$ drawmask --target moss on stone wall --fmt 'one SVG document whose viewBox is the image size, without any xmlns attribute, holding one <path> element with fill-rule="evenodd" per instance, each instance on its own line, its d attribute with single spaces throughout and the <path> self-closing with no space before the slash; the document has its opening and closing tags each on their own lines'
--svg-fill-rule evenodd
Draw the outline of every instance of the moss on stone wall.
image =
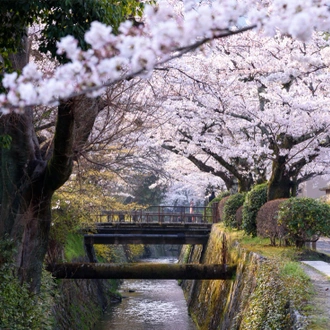
<svg viewBox="0 0 330 330">
<path fill-rule="evenodd" d="M 121 282 L 118 280 L 74 280 L 60 280 L 58 283 L 58 289 L 59 295 L 56 303 L 53 308 L 53 312 L 56 324 L 54 329 L 59 330 L 76 329 L 87 330 L 92 329 L 97 321 L 102 315 L 104 311 L 110 303 L 120 301 L 120 296 L 115 292 Z M 100 260 L 106 261 L 127 262 L 126 250 L 130 251 L 128 247 L 120 245 L 105 249 L 100 248 L 102 253 L 97 253 Z M 66 246 L 71 246 L 71 250 L 70 255 L 75 257 L 69 261 L 76 262 L 89 262 L 86 256 L 84 256 L 83 240 L 79 236 L 79 240 L 76 239 L 77 235 L 69 236 L 68 237 L 69 240 Z M 75 242 L 71 242 L 73 237 Z"/>
<path fill-rule="evenodd" d="M 188 305 L 189 312 L 200 330 L 226 330 L 235 329 L 240 330 L 291 329 L 295 321 L 292 315 L 292 308 L 291 303 L 288 299 L 289 295 L 281 281 L 279 274 L 279 267 L 263 257 L 251 252 L 245 251 L 236 242 L 231 240 L 230 235 L 224 234 L 217 226 L 213 226 L 209 241 L 205 251 L 199 246 L 193 246 L 188 262 L 200 262 L 208 264 L 223 263 L 230 265 L 237 265 L 237 272 L 234 280 L 207 280 L 181 281 Z M 181 255 L 188 254 L 184 248 Z"/>
<path fill-rule="evenodd" d="M 58 286 L 59 296 L 53 309 L 56 321 L 55 329 L 60 330 L 75 329 L 88 330 L 92 329 L 97 321 L 101 316 L 108 305 L 113 302 L 119 302 L 121 298 L 115 291 L 119 284 L 119 280 L 91 280 L 87 279 L 81 280 L 74 280 L 60 280 Z M 87 259 L 79 259 L 80 263 L 82 261 L 88 262 Z"/>
</svg>

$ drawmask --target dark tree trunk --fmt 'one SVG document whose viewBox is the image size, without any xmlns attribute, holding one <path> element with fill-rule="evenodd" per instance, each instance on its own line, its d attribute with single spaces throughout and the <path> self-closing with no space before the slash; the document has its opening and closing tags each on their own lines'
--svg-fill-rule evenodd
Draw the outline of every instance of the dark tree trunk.
<svg viewBox="0 0 330 330">
<path fill-rule="evenodd" d="M 286 156 L 278 156 L 277 160 L 273 161 L 272 171 L 272 175 L 269 181 L 268 189 L 268 193 L 267 200 L 270 201 L 275 199 L 284 198 L 289 198 L 292 193 L 292 183 L 289 171 L 286 168 Z"/>
<path fill-rule="evenodd" d="M 7 235 L 15 240 L 16 245 L 18 273 L 21 280 L 30 285 L 31 291 L 39 291 L 43 261 L 47 250 L 49 233 L 51 222 L 51 199 L 55 190 L 65 183 L 71 173 L 72 167 L 72 148 L 74 119 L 73 114 L 74 102 L 65 102 L 58 107 L 58 118 L 54 142 L 54 148 L 52 156 L 48 161 L 42 160 L 33 125 L 32 109 L 25 109 L 24 114 L 9 114 L 0 118 L 0 134 L 7 134 L 13 139 L 9 149 L 2 148 L 0 172 L 1 176 L 1 208 L 0 237 Z"/>
<path fill-rule="evenodd" d="M 250 191 L 254 183 L 252 176 L 253 175 L 249 175 L 247 176 L 240 176 L 240 178 L 238 180 L 238 192 L 240 192 L 241 193 Z"/>
<path fill-rule="evenodd" d="M 0 240 L 7 236 L 15 240 L 17 252 L 16 257 L 19 277 L 22 281 L 29 284 L 31 291 L 39 291 L 43 262 L 47 251 L 49 234 L 51 223 L 51 200 L 54 192 L 65 183 L 71 174 L 74 150 L 78 158 L 80 150 L 88 139 L 96 117 L 101 107 L 96 100 L 82 96 L 61 103 L 58 108 L 57 122 L 52 147 L 46 155 L 41 153 L 33 121 L 33 108 L 26 108 L 22 114 L 14 113 L 0 116 L 0 137 L 11 137 L 11 143 L 9 148 L 0 144 Z M 26 32 L 16 54 L 11 54 L 9 58 L 14 71 L 20 72 L 29 61 L 30 51 L 30 43 Z M 74 113 L 79 111 L 79 115 L 75 120 Z M 12 13 L 4 13 L 8 16 Z"/>
</svg>

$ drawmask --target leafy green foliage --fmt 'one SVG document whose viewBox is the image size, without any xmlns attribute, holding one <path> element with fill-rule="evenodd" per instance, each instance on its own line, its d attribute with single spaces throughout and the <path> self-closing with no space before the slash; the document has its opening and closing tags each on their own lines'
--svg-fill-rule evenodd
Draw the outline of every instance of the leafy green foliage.
<svg viewBox="0 0 330 330">
<path fill-rule="evenodd" d="M 32 24 L 36 19 L 40 12 L 41 7 L 41 3 L 45 1 L 38 0 L 34 1 L 26 0 L 1 0 L 1 7 L 0 16 L 1 20 L 0 35 L 0 43 L 1 55 L 4 54 L 7 59 L 9 53 L 13 53 L 19 50 L 21 43 L 22 38 L 26 35 L 26 27 Z"/>
<path fill-rule="evenodd" d="M 126 255 L 122 245 L 108 245 L 96 244 L 98 245 L 94 245 L 95 253 L 98 261 L 100 262 L 113 263 L 117 263 L 126 262 Z"/>
<path fill-rule="evenodd" d="M 207 205 L 208 207 L 215 203 L 217 203 L 221 201 L 224 197 L 230 196 L 230 192 L 228 191 L 224 191 L 222 192 L 218 195 Z"/>
<path fill-rule="evenodd" d="M 94 246 L 96 256 L 99 262 L 115 263 L 130 262 L 134 262 L 142 258 L 145 254 L 145 246 L 141 244 L 130 244 L 121 246 L 115 245 L 106 245 L 98 244 Z"/>
<path fill-rule="evenodd" d="M 115 198 L 105 195 L 103 187 L 99 186 L 97 181 L 94 181 L 96 173 L 88 171 L 89 172 L 84 173 L 84 177 L 74 178 L 64 184 L 65 185 L 54 194 L 52 201 L 53 220 L 52 225 L 54 230 L 58 229 L 63 232 L 63 235 L 58 232 L 56 235 L 58 239 L 70 231 L 74 231 L 84 224 L 92 225 L 95 222 L 101 221 L 100 216 L 102 210 L 107 210 L 111 209 L 122 210 L 130 209 L 131 205 L 124 205 L 116 200 Z M 103 173 L 98 172 L 98 180 L 104 179 Z M 111 181 L 111 178 L 106 179 Z"/>
<path fill-rule="evenodd" d="M 54 298 L 55 287 L 54 282 L 49 273 L 45 271 L 43 273 L 40 293 L 35 294 L 30 291 L 26 283 L 21 283 L 16 275 L 16 269 L 13 260 L 14 249 L 13 248 L 14 244 L 12 240 L 6 239 L 0 240 L 0 304 L 0 329 L 23 330 L 27 330 L 52 329 L 53 321 L 51 310 L 54 302 Z"/>
<path fill-rule="evenodd" d="M 230 195 L 230 192 L 228 191 L 223 191 L 218 195 L 210 202 L 207 204 L 206 215 L 206 220 L 207 218 L 210 223 L 212 219 L 212 205 L 215 204 L 219 204 L 220 201 L 224 198 Z"/>
<path fill-rule="evenodd" d="M 144 245 L 140 244 L 130 244 L 125 246 L 125 251 L 128 262 L 134 262 L 141 258 L 144 254 L 145 250 L 144 249 Z"/>
<path fill-rule="evenodd" d="M 219 202 L 217 206 L 217 210 L 220 222 L 224 221 L 223 220 L 224 214 L 223 215 L 224 207 L 225 205 L 230 196 L 225 196 L 227 197 L 223 197 Z"/>
<path fill-rule="evenodd" d="M 74 208 L 69 208 L 70 205 L 65 203 L 65 200 L 61 199 L 57 199 L 59 196 L 59 194 L 55 194 L 56 202 L 56 208 L 53 208 L 52 213 L 52 225 L 50 233 L 50 240 L 54 240 L 63 245 L 66 241 L 68 235 L 73 232 L 79 227 L 80 221 L 80 217 L 74 213 Z"/>
<path fill-rule="evenodd" d="M 37 22 L 43 24 L 43 29 L 41 32 L 41 39 L 40 50 L 45 53 L 49 52 L 56 58 L 56 42 L 62 37 L 68 35 L 72 35 L 78 40 L 80 47 L 86 49 L 87 46 L 84 40 L 84 34 L 89 28 L 92 21 L 100 21 L 113 27 L 115 33 L 117 31 L 120 23 L 128 18 L 132 17 L 141 16 L 144 4 L 137 0 L 123 0 L 119 1 L 115 0 L 1 0 L 1 6 L 0 17 L 1 21 L 0 34 L 0 54 L 4 60 L 5 68 L 9 68 L 9 55 L 20 50 L 22 38 L 26 35 L 28 27 Z"/>
<path fill-rule="evenodd" d="M 242 206 L 244 202 L 245 198 L 245 194 L 243 193 L 238 193 L 229 197 L 226 201 L 223 211 L 223 221 L 226 226 L 230 227 L 237 228 L 236 217 L 236 213 L 240 206 Z"/>
<path fill-rule="evenodd" d="M 281 204 L 278 214 L 278 223 L 284 226 L 288 232 L 287 237 L 294 241 L 297 247 L 301 247 L 305 242 L 316 241 L 321 235 L 330 236 L 330 205 L 320 201 L 310 198 L 291 198 Z"/>
<path fill-rule="evenodd" d="M 12 137 L 11 136 L 7 134 L 2 134 L 4 135 L 0 135 L 0 148 L 9 149 L 11 145 L 12 139 Z"/>
<path fill-rule="evenodd" d="M 109 0 L 67 0 L 63 1 L 55 0 L 48 0 L 43 2 L 44 8 L 44 15 L 42 15 L 41 20 L 45 25 L 42 35 L 40 50 L 44 52 L 50 51 L 53 57 L 56 57 L 56 42 L 61 38 L 67 35 L 73 35 L 78 41 L 81 48 L 86 49 L 87 45 L 84 40 L 84 33 L 89 29 L 90 25 L 93 21 L 100 21 L 113 27 L 115 33 L 118 30 L 119 24 L 126 19 L 141 14 L 143 8 L 143 4 L 135 0 L 123 0 L 119 1 Z"/>
<path fill-rule="evenodd" d="M 134 178 L 134 185 L 132 194 L 134 195 L 133 201 L 138 204 L 143 205 L 159 205 L 163 199 L 165 195 L 167 189 L 166 185 L 162 185 L 156 184 L 159 178 L 153 174 L 149 174 L 145 175 L 142 175 Z"/>
<path fill-rule="evenodd" d="M 257 214 L 262 205 L 267 202 L 267 183 L 262 183 L 264 184 L 257 185 L 249 192 L 247 194 L 243 205 L 242 216 L 242 228 L 248 235 L 257 236 L 256 221 Z"/>
<path fill-rule="evenodd" d="M 67 182 L 64 186 L 55 193 L 52 202 L 52 225 L 50 235 L 50 241 L 49 250 L 53 247 L 54 253 L 50 255 L 56 254 L 56 247 L 60 246 L 60 249 L 64 249 L 64 254 L 66 261 L 71 261 L 85 256 L 83 241 L 83 236 L 76 233 L 86 225 L 92 229 L 94 222 L 106 221 L 106 216 L 99 217 L 103 210 L 112 210 L 110 209 L 123 210 L 138 209 L 140 205 L 132 204 L 125 205 L 112 198 L 104 195 L 104 189 L 97 184 L 102 179 L 110 181 L 112 177 L 104 173 L 89 171 L 85 171 L 80 177 Z M 120 251 L 112 246 L 100 245 L 94 245 L 97 258 L 106 262 L 119 262 L 125 257 L 133 260 L 140 256 L 144 253 L 142 246 L 129 246 L 125 251 L 127 256 L 121 255 Z"/>
</svg>

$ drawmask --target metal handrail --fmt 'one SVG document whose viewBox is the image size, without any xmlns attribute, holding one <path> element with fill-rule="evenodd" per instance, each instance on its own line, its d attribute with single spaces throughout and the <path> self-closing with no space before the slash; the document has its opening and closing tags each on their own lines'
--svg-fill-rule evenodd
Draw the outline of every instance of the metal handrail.
<svg viewBox="0 0 330 330">
<path fill-rule="evenodd" d="M 145 209 L 135 210 L 103 210 L 99 216 L 100 222 L 104 222 L 106 216 L 106 222 L 171 222 L 176 223 L 180 222 L 213 223 L 218 222 L 217 217 L 217 209 L 213 205 L 210 207 L 194 206 L 192 210 L 190 206 L 167 206 L 169 205 L 162 206 L 156 205 L 158 206 L 151 206 Z"/>
</svg>

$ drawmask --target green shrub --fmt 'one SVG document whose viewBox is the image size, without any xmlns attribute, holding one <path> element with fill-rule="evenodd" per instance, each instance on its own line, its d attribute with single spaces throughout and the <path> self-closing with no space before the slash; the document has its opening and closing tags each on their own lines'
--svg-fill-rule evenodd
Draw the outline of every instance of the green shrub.
<svg viewBox="0 0 330 330">
<path fill-rule="evenodd" d="M 125 248 L 125 253 L 128 261 L 130 262 L 134 262 L 141 258 L 144 254 L 145 252 L 144 245 L 140 244 L 128 244 L 124 246 Z"/>
<path fill-rule="evenodd" d="M 228 191 L 224 191 L 222 192 L 218 195 L 210 202 L 209 202 L 207 206 L 209 207 L 210 206 L 215 203 L 216 203 L 220 202 L 223 198 L 229 196 L 230 194 L 230 192 Z"/>
<path fill-rule="evenodd" d="M 256 223 L 256 217 L 258 212 L 262 205 L 267 202 L 267 183 L 263 183 L 255 186 L 251 191 L 247 193 L 243 206 L 242 215 L 242 228 L 248 235 L 257 236 Z"/>
<path fill-rule="evenodd" d="M 223 198 L 229 196 L 230 194 L 230 192 L 229 191 L 226 191 L 222 192 L 215 198 L 210 202 L 208 203 L 206 213 L 206 219 L 209 221 L 207 222 L 212 222 L 212 205 L 216 203 L 218 204 Z M 219 214 L 218 215 L 219 217 Z"/>
<path fill-rule="evenodd" d="M 12 241 L 8 239 L 0 240 L 0 253 L 1 257 L 0 264 L 0 329 L 21 330 L 51 330 L 53 325 L 52 311 L 54 291 L 54 282 L 50 274 L 45 271 L 43 272 L 41 288 L 39 294 L 31 293 L 26 283 L 22 284 L 18 278 L 15 264 L 12 262 L 13 258 L 14 245 Z"/>
<path fill-rule="evenodd" d="M 293 241 L 297 247 L 302 247 L 305 242 L 312 242 L 317 240 L 321 235 L 326 236 L 330 236 L 330 206 L 327 204 L 311 198 L 291 198 L 281 204 L 278 214 L 278 223 L 284 226 L 288 233 L 287 237 Z"/>
<path fill-rule="evenodd" d="M 95 244 L 94 247 L 96 257 L 98 261 L 98 262 L 105 263 L 119 263 L 126 262 L 127 260 L 123 245 L 111 245 Z"/>
<path fill-rule="evenodd" d="M 221 223 L 224 219 L 224 208 L 227 201 L 230 197 L 231 196 L 226 196 L 224 197 L 220 200 L 218 204 L 217 209 L 219 220 Z"/>
<path fill-rule="evenodd" d="M 223 211 L 223 221 L 226 226 L 235 228 L 239 227 L 236 221 L 236 213 L 239 208 L 243 205 L 245 198 L 245 194 L 243 193 L 238 193 L 231 196 L 229 196 L 224 206 Z"/>
</svg>

